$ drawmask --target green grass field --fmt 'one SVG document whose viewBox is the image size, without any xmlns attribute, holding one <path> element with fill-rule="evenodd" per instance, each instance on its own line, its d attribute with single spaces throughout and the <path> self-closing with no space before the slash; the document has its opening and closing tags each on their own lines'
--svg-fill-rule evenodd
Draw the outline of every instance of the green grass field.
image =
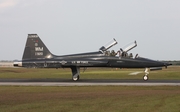
<svg viewBox="0 0 180 112">
<path fill-rule="evenodd" d="M 0 86 L 0 112 L 56 112 L 110 112 L 108 111 L 115 112 L 180 112 L 180 86 L 141 86 L 84 86 L 80 87 L 76 86 L 72 87 L 51 87 L 29 86 Z M 0 68 L 0 79 L 15 78 L 62 78 L 71 79 L 71 73 L 70 69 L 37 69 L 15 68 Z M 109 69 L 101 68 L 100 69 L 94 68 L 89 68 L 85 72 L 81 72 L 81 79 L 142 79 L 143 73 L 136 75 L 127 75 L 130 73 L 138 71 L 143 71 L 143 69 L 119 69 L 107 68 Z M 180 80 L 180 67 L 170 67 L 161 71 L 153 71 L 149 74 L 150 79 L 169 79 Z"/>
<path fill-rule="evenodd" d="M 46 78 L 60 78 L 65 79 L 63 78 L 70 79 L 71 79 L 71 70 L 69 69 L 36 69 L 18 68 L 0 68 L 0 77 L 1 79 L 6 78 Z M 144 75 L 144 69 L 125 69 L 107 68 L 98 68 L 100 69 L 94 68 L 88 68 L 84 73 L 82 68 L 80 78 L 83 79 L 142 79 L 142 78 Z M 152 79 L 176 79 L 180 80 L 180 66 L 175 66 L 177 67 L 168 67 L 168 69 L 163 68 L 163 70 L 155 71 L 150 71 L 149 78 Z M 134 72 L 143 72 L 137 75 L 127 75 Z"/>
<path fill-rule="evenodd" d="M 21 87 L 11 86 L 0 86 L 0 111 L 3 112 L 111 112 L 152 112 L 180 112 L 180 87 L 169 87 L 171 86 L 165 87 L 133 87 L 127 86 L 129 87 L 123 86 L 92 86 L 76 87 L 78 86 L 70 87 L 27 87 L 19 86 Z"/>
</svg>

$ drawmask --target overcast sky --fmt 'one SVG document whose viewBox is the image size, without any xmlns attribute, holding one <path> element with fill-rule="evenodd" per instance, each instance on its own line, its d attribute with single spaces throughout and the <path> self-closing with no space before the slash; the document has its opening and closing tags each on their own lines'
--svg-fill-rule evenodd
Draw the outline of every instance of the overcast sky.
<svg viewBox="0 0 180 112">
<path fill-rule="evenodd" d="M 22 57 L 27 37 L 28 34 L 37 33 L 52 53 L 58 55 L 71 54 L 96 51 L 114 38 L 119 42 L 113 49 L 117 51 L 120 48 L 136 40 L 138 45 L 136 48 L 131 51 L 134 55 L 137 53 L 141 56 L 150 58 L 156 60 L 180 60 L 180 0 L 0 0 L 0 60 L 8 60 L 21 59 Z"/>
</svg>

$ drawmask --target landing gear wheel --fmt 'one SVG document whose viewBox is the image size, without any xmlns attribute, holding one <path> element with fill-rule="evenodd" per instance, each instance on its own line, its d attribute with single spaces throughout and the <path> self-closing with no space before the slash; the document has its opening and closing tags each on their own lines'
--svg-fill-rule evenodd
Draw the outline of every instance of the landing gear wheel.
<svg viewBox="0 0 180 112">
<path fill-rule="evenodd" d="M 72 80 L 74 81 L 78 81 L 80 77 L 80 67 L 74 66 L 72 68 L 71 66 L 72 74 Z"/>
<path fill-rule="evenodd" d="M 72 77 L 73 82 L 74 81 L 78 81 L 80 77 L 79 75 L 76 77 Z"/>
<path fill-rule="evenodd" d="M 144 81 L 147 81 L 148 80 L 148 76 L 146 75 L 143 77 Z"/>
</svg>

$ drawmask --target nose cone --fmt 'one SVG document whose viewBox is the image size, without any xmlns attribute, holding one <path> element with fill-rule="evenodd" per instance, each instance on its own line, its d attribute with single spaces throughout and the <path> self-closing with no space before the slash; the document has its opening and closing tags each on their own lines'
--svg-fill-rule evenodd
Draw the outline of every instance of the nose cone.
<svg viewBox="0 0 180 112">
<path fill-rule="evenodd" d="M 147 67 L 164 67 L 165 66 L 166 67 L 171 65 L 173 64 L 168 63 L 164 61 L 165 62 L 161 61 L 158 61 L 145 58 L 139 57 L 141 58 L 137 58 L 142 61 L 143 61 L 144 65 Z"/>
<path fill-rule="evenodd" d="M 157 65 L 162 66 L 163 67 L 164 65 L 167 69 L 167 66 L 173 65 L 171 64 L 166 62 L 160 61 L 156 61 Z"/>
<path fill-rule="evenodd" d="M 173 65 L 170 63 L 168 63 L 164 61 L 156 61 L 158 67 L 158 64 L 160 68 L 160 66 L 163 67 L 163 66 L 167 68 L 167 66 Z"/>
<path fill-rule="evenodd" d="M 165 62 L 164 61 L 164 65 L 167 69 L 167 66 L 171 66 L 173 64 Z"/>
</svg>

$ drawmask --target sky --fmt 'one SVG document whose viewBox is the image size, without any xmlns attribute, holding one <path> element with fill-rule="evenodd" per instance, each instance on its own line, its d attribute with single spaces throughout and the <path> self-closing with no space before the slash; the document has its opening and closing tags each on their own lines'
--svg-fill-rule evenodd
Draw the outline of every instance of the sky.
<svg viewBox="0 0 180 112">
<path fill-rule="evenodd" d="M 138 46 L 131 51 L 135 56 L 138 52 L 139 56 L 157 60 L 180 60 L 180 1 L 178 0 L 0 0 L 0 60 L 14 60 L 16 59 L 21 60 L 28 34 L 38 34 L 51 52 L 56 55 L 73 54 L 87 52 L 98 51 L 100 47 L 106 44 L 114 38 L 118 41 L 118 44 L 112 48 L 116 51 L 130 43 L 136 40 Z"/>
</svg>

